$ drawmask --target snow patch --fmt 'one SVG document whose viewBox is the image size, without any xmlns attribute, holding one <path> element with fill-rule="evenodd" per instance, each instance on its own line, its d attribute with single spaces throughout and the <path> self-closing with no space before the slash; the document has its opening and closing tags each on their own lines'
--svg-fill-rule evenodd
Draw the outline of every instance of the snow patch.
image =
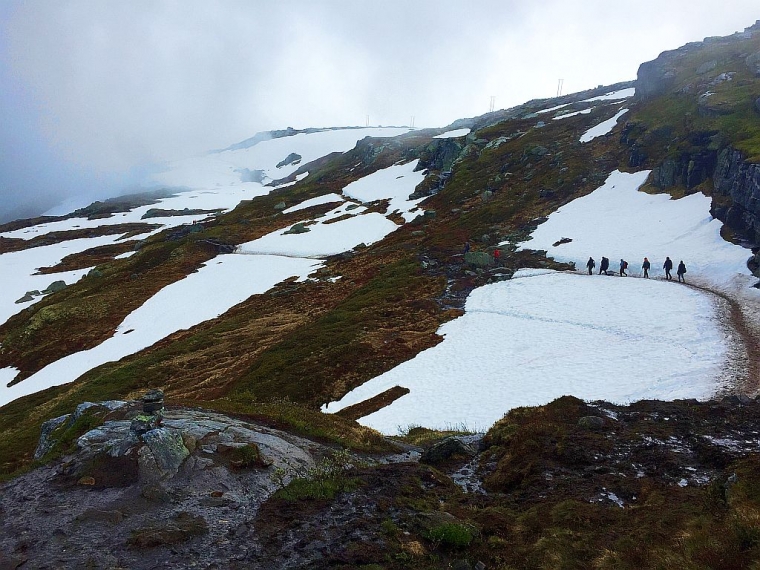
<svg viewBox="0 0 760 570">
<path fill-rule="evenodd" d="M 608 134 L 616 125 L 619 118 L 629 110 L 627 109 L 622 109 L 611 118 L 591 128 L 582 135 L 579 140 L 582 143 L 588 142 L 600 136 Z"/>
<path fill-rule="evenodd" d="M 453 138 L 464 136 L 470 133 L 471 129 L 469 128 L 460 128 L 462 129 L 451 130 L 435 136 L 434 138 L 438 139 Z"/>
</svg>

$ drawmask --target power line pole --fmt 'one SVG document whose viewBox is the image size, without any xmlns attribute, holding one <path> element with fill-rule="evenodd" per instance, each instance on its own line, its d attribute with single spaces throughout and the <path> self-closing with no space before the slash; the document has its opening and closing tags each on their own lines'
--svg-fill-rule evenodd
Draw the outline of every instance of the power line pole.
<svg viewBox="0 0 760 570">
<path fill-rule="evenodd" d="M 368 127 L 369 127 L 369 115 L 366 115 L 366 122 L 365 126 Z"/>
<path fill-rule="evenodd" d="M 490 97 L 489 112 L 493 112 L 495 107 L 495 96 L 492 96 Z"/>
<path fill-rule="evenodd" d="M 411 116 L 410 123 L 410 128 L 414 128 L 414 126 L 415 116 Z"/>
<path fill-rule="evenodd" d="M 558 80 L 557 97 L 561 96 L 563 87 L 564 79 L 560 79 Z"/>
</svg>

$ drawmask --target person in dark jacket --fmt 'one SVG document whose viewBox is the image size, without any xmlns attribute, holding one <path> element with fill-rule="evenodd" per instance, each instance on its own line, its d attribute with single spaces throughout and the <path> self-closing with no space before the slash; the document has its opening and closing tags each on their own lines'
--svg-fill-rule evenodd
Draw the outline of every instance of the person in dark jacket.
<svg viewBox="0 0 760 570">
<path fill-rule="evenodd" d="M 666 259 L 663 265 L 663 269 L 665 270 L 666 278 L 668 280 L 672 280 L 672 276 L 670 275 L 670 271 L 671 271 L 673 267 L 673 263 L 668 256 Z"/>
<path fill-rule="evenodd" d="M 620 276 L 628 276 L 625 272 L 628 266 L 628 264 L 625 260 L 621 258 L 620 261 L 620 270 L 619 272 Z"/>
<path fill-rule="evenodd" d="M 651 266 L 651 265 L 647 257 L 645 257 L 642 264 L 643 274 L 644 278 L 649 278 L 649 273 L 648 273 Z"/>
<path fill-rule="evenodd" d="M 589 260 L 587 262 L 586 266 L 588 269 L 588 274 L 591 275 L 593 270 L 595 266 L 595 262 L 593 258 L 589 256 Z"/>
<path fill-rule="evenodd" d="M 684 262 L 681 260 L 678 265 L 677 270 L 678 281 L 686 283 L 685 282 L 684 274 L 686 273 L 686 268 Z"/>
<path fill-rule="evenodd" d="M 603 272 L 606 276 L 607 275 L 607 271 L 609 267 L 609 259 L 603 256 L 601 259 L 600 266 L 599 274 L 601 275 Z"/>
</svg>

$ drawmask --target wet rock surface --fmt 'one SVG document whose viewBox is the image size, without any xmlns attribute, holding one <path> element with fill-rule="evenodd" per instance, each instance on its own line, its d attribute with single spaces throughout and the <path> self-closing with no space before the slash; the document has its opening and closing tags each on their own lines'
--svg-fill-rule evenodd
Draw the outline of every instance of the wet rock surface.
<svg viewBox="0 0 760 570">
<path fill-rule="evenodd" d="M 72 450 L 0 487 L 0 568 L 351 568 L 374 564 L 387 568 L 404 568 L 416 560 L 419 568 L 499 567 L 494 548 L 509 519 L 499 519 L 510 509 L 523 514 L 539 507 L 557 513 L 578 505 L 638 514 L 647 497 L 666 492 L 671 502 L 718 490 L 727 495 L 746 484 L 746 474 L 734 467 L 737 461 L 752 460 L 760 451 L 760 402 L 745 396 L 731 396 L 715 401 L 640 402 L 626 407 L 565 397 L 543 407 L 514 410 L 485 435 L 444 436 L 423 446 L 400 445 L 398 452 L 377 456 L 350 453 L 248 420 L 202 410 L 168 407 L 161 415 L 161 424 L 139 434 L 132 428 L 135 417 L 145 414 L 141 402 L 84 403 L 73 413 L 48 422 L 40 438 L 50 450 L 74 423 L 91 416 L 103 422 L 78 437 Z M 320 490 L 339 480 L 340 485 L 325 496 L 288 498 L 276 491 L 291 488 L 296 481 L 310 481 Z"/>
</svg>

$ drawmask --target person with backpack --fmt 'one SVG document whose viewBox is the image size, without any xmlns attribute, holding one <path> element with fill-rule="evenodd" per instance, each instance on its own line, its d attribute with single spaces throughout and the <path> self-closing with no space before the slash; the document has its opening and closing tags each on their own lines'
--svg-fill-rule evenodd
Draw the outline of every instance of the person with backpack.
<svg viewBox="0 0 760 570">
<path fill-rule="evenodd" d="M 642 264 L 643 274 L 644 278 L 649 278 L 649 273 L 648 273 L 651 266 L 651 265 L 647 257 L 646 258 L 645 256 Z"/>
<path fill-rule="evenodd" d="M 589 256 L 589 260 L 587 262 L 586 266 L 588 269 L 588 274 L 591 275 L 593 270 L 595 266 L 595 262 L 593 258 Z"/>
<path fill-rule="evenodd" d="M 678 281 L 681 282 L 685 283 L 685 280 L 684 275 L 686 272 L 686 268 L 684 262 L 681 260 L 679 263 L 677 270 Z"/>
<path fill-rule="evenodd" d="M 628 266 L 628 264 L 625 260 L 621 258 L 620 261 L 620 276 L 628 276 L 625 272 Z"/>
<path fill-rule="evenodd" d="M 601 275 L 603 273 L 606 275 L 608 275 L 607 271 L 609 267 L 609 259 L 603 256 L 601 259 L 600 266 L 599 274 Z"/>
<path fill-rule="evenodd" d="M 670 258 L 666 256 L 666 259 L 663 265 L 663 269 L 665 270 L 666 278 L 668 280 L 672 280 L 672 276 L 670 275 L 670 271 L 671 271 L 673 267 L 673 263 L 670 259 Z"/>
</svg>

